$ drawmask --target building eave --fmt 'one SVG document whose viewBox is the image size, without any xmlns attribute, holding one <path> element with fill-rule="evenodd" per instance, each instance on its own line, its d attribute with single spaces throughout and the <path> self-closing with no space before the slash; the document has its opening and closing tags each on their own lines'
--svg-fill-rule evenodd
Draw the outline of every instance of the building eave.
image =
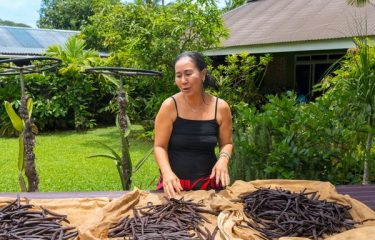
<svg viewBox="0 0 375 240">
<path fill-rule="evenodd" d="M 306 41 L 294 42 L 282 43 L 260 44 L 240 46 L 235 46 L 208 50 L 204 51 L 204 55 L 210 56 L 229 55 L 238 54 L 245 51 L 251 54 L 279 53 L 292 52 L 312 51 L 337 50 L 343 50 L 355 47 L 355 45 L 352 38 L 342 38 L 340 39 L 319 40 L 311 41 Z M 375 36 L 370 36 L 371 40 L 375 40 Z"/>
</svg>

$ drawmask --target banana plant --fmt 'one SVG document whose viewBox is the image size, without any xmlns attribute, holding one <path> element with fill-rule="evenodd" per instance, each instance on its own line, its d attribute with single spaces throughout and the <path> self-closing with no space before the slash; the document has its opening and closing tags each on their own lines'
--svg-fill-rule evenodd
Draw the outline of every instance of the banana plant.
<svg viewBox="0 0 375 240">
<path fill-rule="evenodd" d="M 27 188 L 26 189 L 25 174 L 25 170 L 24 149 L 23 132 L 25 125 L 25 123 L 21 118 L 15 111 L 12 106 L 12 104 L 7 101 L 4 102 L 4 103 L 6 111 L 9 117 L 14 128 L 18 132 L 19 136 L 18 135 L 19 143 L 18 165 L 19 175 L 19 182 L 21 190 L 21 191 L 26 192 Z M 32 111 L 33 107 L 33 102 L 31 98 L 29 98 L 27 102 L 27 106 L 29 118 L 31 118 Z"/>
<path fill-rule="evenodd" d="M 116 167 L 119 174 L 123 189 L 124 190 L 129 190 L 129 186 L 127 184 L 127 177 L 129 177 L 124 174 L 124 171 L 121 157 L 114 149 L 107 145 L 101 142 L 96 142 L 109 150 L 110 154 L 99 154 L 90 156 L 87 158 L 105 158 L 114 161 L 114 163 Z M 152 147 L 145 155 L 142 159 L 140 159 L 134 167 L 135 168 L 131 167 L 131 170 L 132 174 L 137 172 L 142 166 L 146 161 L 153 151 Z"/>
</svg>

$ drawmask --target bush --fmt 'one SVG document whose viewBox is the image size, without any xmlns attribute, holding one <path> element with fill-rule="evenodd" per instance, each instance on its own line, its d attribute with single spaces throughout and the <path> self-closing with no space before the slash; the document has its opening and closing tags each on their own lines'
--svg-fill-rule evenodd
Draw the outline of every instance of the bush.
<svg viewBox="0 0 375 240">
<path fill-rule="evenodd" d="M 31 74 L 25 76 L 25 83 L 28 94 L 34 101 L 34 108 L 32 116 L 34 122 L 40 131 L 74 129 L 74 113 L 71 102 L 75 100 L 67 93 L 72 88 L 71 84 L 65 78 L 57 76 L 52 73 L 47 73 L 43 74 Z M 114 116 L 107 107 L 110 101 L 116 92 L 113 85 L 102 81 L 98 78 L 88 75 L 82 75 L 81 81 L 86 83 L 86 88 L 81 90 L 82 92 L 81 96 L 83 104 L 81 106 L 81 115 L 87 118 L 85 122 L 87 128 L 93 128 L 92 123 L 107 124 L 115 123 Z M 18 81 L 18 77 L 12 77 L 0 79 L 0 102 L 8 101 L 12 103 L 15 108 L 18 109 L 18 102 L 20 97 Z M 7 136 L 13 135 L 13 128 L 2 104 L 0 108 L 0 135 Z"/>
<path fill-rule="evenodd" d="M 328 181 L 338 184 L 359 183 L 361 179 L 364 151 L 361 142 L 362 136 L 358 136 L 355 130 L 361 123 L 338 113 L 337 109 L 333 107 L 332 103 L 323 98 L 319 98 L 314 102 L 306 104 L 296 104 L 296 94 L 290 92 L 281 96 L 267 96 L 268 103 L 259 110 L 242 103 L 235 106 L 234 129 L 234 144 L 235 152 L 230 168 L 232 179 L 240 179 L 247 180 L 269 178 L 308 179 Z"/>
<path fill-rule="evenodd" d="M 220 90 L 214 94 L 226 100 L 230 106 L 240 102 L 244 102 L 256 106 L 262 106 L 265 102 L 265 98 L 260 92 L 260 90 L 263 80 L 264 73 L 268 64 L 272 59 L 271 55 L 267 55 L 258 57 L 251 55 L 246 52 L 240 54 L 230 55 L 225 58 L 225 65 L 220 65 L 216 68 L 211 68 L 213 78 L 216 80 Z"/>
</svg>

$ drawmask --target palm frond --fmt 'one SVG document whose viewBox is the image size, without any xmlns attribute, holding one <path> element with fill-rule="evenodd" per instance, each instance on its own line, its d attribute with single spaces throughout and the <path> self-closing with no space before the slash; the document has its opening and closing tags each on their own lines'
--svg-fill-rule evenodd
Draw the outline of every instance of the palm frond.
<svg viewBox="0 0 375 240">
<path fill-rule="evenodd" d="M 370 2 L 370 0 L 347 0 L 347 3 L 352 6 L 361 7 L 365 6 L 366 4 Z"/>
<path fill-rule="evenodd" d="M 153 148 L 151 148 L 146 154 L 136 165 L 132 172 L 134 173 L 138 171 L 142 166 L 151 154 L 153 152 Z"/>
</svg>

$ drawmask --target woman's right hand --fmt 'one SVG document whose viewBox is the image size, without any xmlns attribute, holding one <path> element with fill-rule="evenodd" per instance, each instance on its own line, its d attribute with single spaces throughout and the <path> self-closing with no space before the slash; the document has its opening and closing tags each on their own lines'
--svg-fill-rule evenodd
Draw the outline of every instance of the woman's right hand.
<svg viewBox="0 0 375 240">
<path fill-rule="evenodd" d="M 164 174 L 163 173 L 162 179 L 163 177 L 163 189 L 166 194 L 167 192 L 168 197 L 171 198 L 176 198 L 177 195 L 180 194 L 183 189 L 178 178 L 172 171 Z"/>
</svg>

